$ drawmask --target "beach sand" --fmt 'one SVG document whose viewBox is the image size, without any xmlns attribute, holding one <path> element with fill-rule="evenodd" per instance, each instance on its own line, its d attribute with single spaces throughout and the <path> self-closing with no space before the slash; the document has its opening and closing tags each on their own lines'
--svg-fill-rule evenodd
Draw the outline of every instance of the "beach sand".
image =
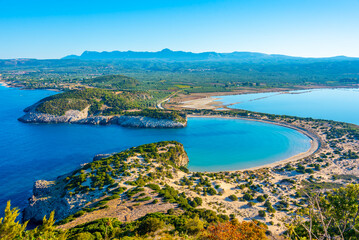
<svg viewBox="0 0 359 240">
<path fill-rule="evenodd" d="M 197 109 L 216 109 L 222 107 L 224 107 L 222 102 L 218 101 L 221 98 L 207 97 L 206 98 L 202 98 L 193 100 L 186 101 L 181 103 L 180 107 L 184 108 Z"/>
</svg>

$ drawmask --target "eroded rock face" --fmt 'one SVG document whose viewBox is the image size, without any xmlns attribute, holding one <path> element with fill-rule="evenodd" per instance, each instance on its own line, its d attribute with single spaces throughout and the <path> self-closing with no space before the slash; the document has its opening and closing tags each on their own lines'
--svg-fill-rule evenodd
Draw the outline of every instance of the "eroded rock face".
<svg viewBox="0 0 359 240">
<path fill-rule="evenodd" d="M 29 206 L 23 210 L 23 220 L 25 221 L 29 220 L 33 223 L 40 223 L 45 215 L 49 216 L 52 211 L 55 211 L 55 219 L 61 219 L 67 216 L 73 212 L 77 210 L 75 209 L 71 210 L 72 208 L 63 196 L 65 193 L 63 186 L 60 182 L 40 180 L 35 182 L 33 189 L 33 196 L 29 200 Z"/>
<path fill-rule="evenodd" d="M 176 166 L 181 167 L 181 166 L 186 167 L 187 167 L 188 163 L 189 163 L 189 159 L 184 149 L 183 148 L 182 146 L 183 152 L 184 153 L 179 154 L 176 159 L 175 162 Z"/>
<path fill-rule="evenodd" d="M 76 122 L 85 118 L 87 118 L 87 109 L 86 109 L 82 111 L 74 110 L 70 110 L 66 112 L 63 116 L 57 116 L 49 114 L 42 113 L 31 111 L 27 112 L 25 115 L 18 119 L 19 121 L 27 123 L 72 123 Z"/>
</svg>

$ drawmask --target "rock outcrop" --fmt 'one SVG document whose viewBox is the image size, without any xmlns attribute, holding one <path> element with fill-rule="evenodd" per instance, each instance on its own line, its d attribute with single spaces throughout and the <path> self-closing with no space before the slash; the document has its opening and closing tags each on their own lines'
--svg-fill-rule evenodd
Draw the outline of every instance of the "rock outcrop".
<svg viewBox="0 0 359 240">
<path fill-rule="evenodd" d="M 65 193 L 64 184 L 60 181 L 50 181 L 40 180 L 35 182 L 33 189 L 33 196 L 29 199 L 29 203 L 28 207 L 24 209 L 23 214 L 23 220 L 30 220 L 30 222 L 35 224 L 40 223 L 45 215 L 49 216 L 52 211 L 55 211 L 55 215 L 56 219 L 61 219 L 78 210 L 76 209 L 71 210 L 72 208 L 67 200 L 63 197 Z"/>
<path fill-rule="evenodd" d="M 174 161 L 176 166 L 181 167 L 186 167 L 188 165 L 189 161 L 189 159 L 182 145 L 182 151 L 179 153 L 178 154 L 175 160 Z"/>
<path fill-rule="evenodd" d="M 19 117 L 19 121 L 27 123 L 73 123 L 83 119 L 87 117 L 87 111 L 69 110 L 62 116 L 57 116 L 49 114 L 42 113 L 30 111 L 20 118 Z"/>
<path fill-rule="evenodd" d="M 29 221 L 34 224 L 37 224 L 42 222 L 44 216 L 49 216 L 52 211 L 55 211 L 55 219 L 60 220 L 65 218 L 70 215 L 75 213 L 82 209 L 87 204 L 95 199 L 99 199 L 103 194 L 104 190 L 100 190 L 93 192 L 89 194 L 73 194 L 68 190 L 66 188 L 66 184 L 65 177 L 61 177 L 55 181 L 51 181 L 39 180 L 35 182 L 33 189 L 33 196 L 29 199 L 29 203 L 27 207 L 23 210 L 23 221 Z"/>
</svg>

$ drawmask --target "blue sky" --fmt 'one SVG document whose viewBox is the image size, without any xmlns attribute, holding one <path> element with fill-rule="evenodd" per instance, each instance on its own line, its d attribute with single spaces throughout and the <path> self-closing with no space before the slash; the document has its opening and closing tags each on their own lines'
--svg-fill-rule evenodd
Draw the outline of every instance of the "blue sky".
<svg viewBox="0 0 359 240">
<path fill-rule="evenodd" d="M 214 51 L 220 52 L 247 51 L 316 57 L 342 55 L 359 57 L 359 0 L 216 0 L 157 0 L 153 1 L 127 0 L 104 0 L 100 1 L 86 0 L 20 0 L 14 1 L 0 0 L 0 58 L 58 58 L 71 54 L 81 54 L 84 50 L 105 51 L 121 50 L 148 51 L 156 51 L 166 48 L 193 52 Z"/>
</svg>

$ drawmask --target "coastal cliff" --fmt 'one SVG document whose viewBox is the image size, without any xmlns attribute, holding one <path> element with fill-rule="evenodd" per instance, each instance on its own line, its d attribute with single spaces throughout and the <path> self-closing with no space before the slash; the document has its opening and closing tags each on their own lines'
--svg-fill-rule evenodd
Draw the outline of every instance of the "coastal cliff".
<svg viewBox="0 0 359 240">
<path fill-rule="evenodd" d="M 89 117 L 85 111 L 69 110 L 62 116 L 57 116 L 49 114 L 32 111 L 27 112 L 24 116 L 20 117 L 18 120 L 25 123 L 73 123 L 77 124 L 100 125 L 107 125 L 114 124 L 119 125 L 124 127 L 143 128 L 179 128 L 186 127 L 187 122 L 180 122 L 169 119 L 160 119 L 142 116 L 129 116 L 125 115 L 115 116 L 99 116 Z"/>
<path fill-rule="evenodd" d="M 33 189 L 33 196 L 29 200 L 29 205 L 24 209 L 23 214 L 23 219 L 27 221 L 28 220 L 35 224 L 41 223 L 44 216 L 48 216 L 54 210 L 57 218 L 61 219 L 69 215 L 72 211 L 76 209 L 76 206 L 72 206 L 66 197 L 61 197 L 66 194 L 64 187 L 64 183 L 63 179 L 55 181 L 51 181 L 39 180 L 35 182 Z"/>
<path fill-rule="evenodd" d="M 35 182 L 33 189 L 33 196 L 29 199 L 29 203 L 23 212 L 23 221 L 29 220 L 33 223 L 40 223 L 45 215 L 49 216 L 52 211 L 55 211 L 55 219 L 60 220 L 72 215 L 85 208 L 88 211 L 100 210 L 102 205 L 98 203 L 106 196 L 112 199 L 119 198 L 125 190 L 132 191 L 136 189 L 136 185 L 142 186 L 150 180 L 141 175 L 144 173 L 141 169 L 145 167 L 150 170 L 149 174 L 155 179 L 163 177 L 169 174 L 174 174 L 188 164 L 189 160 L 182 144 L 172 141 L 168 141 L 143 145 L 114 154 L 108 154 L 96 155 L 91 163 L 85 164 L 80 168 L 69 174 L 59 177 L 53 181 L 39 180 Z M 163 208 L 167 209 L 172 206 L 163 204 L 158 206 L 153 206 L 149 209 L 139 211 L 138 215 L 141 216 L 153 211 L 157 211 Z M 122 197 L 127 197 L 132 194 L 128 194 Z"/>
</svg>

